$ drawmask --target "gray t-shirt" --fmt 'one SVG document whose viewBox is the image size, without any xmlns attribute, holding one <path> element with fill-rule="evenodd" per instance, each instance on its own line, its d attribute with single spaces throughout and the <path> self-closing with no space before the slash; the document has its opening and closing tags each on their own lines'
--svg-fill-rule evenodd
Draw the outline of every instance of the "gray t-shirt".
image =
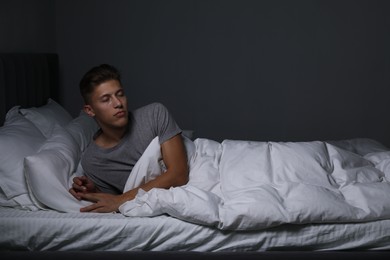
<svg viewBox="0 0 390 260">
<path fill-rule="evenodd" d="M 153 103 L 129 112 L 129 127 L 126 134 L 116 146 L 109 148 L 101 148 L 92 141 L 83 154 L 81 160 L 82 167 L 86 176 L 89 177 L 102 192 L 114 194 L 121 194 L 130 173 L 134 166 L 153 139 L 158 135 L 160 144 L 161 144 L 176 135 L 182 133 L 180 129 L 166 107 L 159 103 Z"/>
</svg>

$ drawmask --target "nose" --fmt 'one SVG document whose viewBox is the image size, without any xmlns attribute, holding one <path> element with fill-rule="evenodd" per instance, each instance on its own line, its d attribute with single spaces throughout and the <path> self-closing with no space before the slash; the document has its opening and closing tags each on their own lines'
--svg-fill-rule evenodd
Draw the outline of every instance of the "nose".
<svg viewBox="0 0 390 260">
<path fill-rule="evenodd" d="M 114 96 L 113 98 L 113 102 L 114 108 L 121 108 L 123 105 L 122 101 L 117 97 Z"/>
</svg>

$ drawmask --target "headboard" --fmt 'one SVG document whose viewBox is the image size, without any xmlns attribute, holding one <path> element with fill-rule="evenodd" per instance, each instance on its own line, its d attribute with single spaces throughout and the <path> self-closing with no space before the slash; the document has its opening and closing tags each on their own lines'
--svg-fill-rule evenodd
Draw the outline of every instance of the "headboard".
<svg viewBox="0 0 390 260">
<path fill-rule="evenodd" d="M 3 125 L 4 119 L 6 114 L 9 109 L 16 105 L 24 107 L 39 106 L 45 104 L 49 97 L 57 101 L 59 97 L 58 55 L 53 53 L 0 53 L 0 126 Z"/>
</svg>

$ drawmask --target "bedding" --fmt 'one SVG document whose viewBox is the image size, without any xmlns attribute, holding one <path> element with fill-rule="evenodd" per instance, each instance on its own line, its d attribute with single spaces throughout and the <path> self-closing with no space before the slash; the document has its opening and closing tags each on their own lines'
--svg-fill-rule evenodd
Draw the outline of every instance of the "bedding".
<svg viewBox="0 0 390 260">
<path fill-rule="evenodd" d="M 167 214 L 189 222 L 216 227 L 225 230 L 258 230 L 288 223 L 293 224 L 316 223 L 340 223 L 370 221 L 390 218 L 390 200 L 384 199 L 390 197 L 390 185 L 388 181 L 390 177 L 390 150 L 372 140 L 356 139 L 333 144 L 320 141 L 287 143 L 226 140 L 220 144 L 206 139 L 195 139 L 196 151 L 190 162 L 190 179 L 188 185 L 168 189 L 153 189 L 148 192 L 139 192 L 135 200 L 126 203 L 119 208 L 125 216 L 156 216 L 162 214 Z M 161 151 L 158 142 L 153 142 L 150 148 L 156 152 Z M 148 164 L 149 157 L 144 163 Z M 143 163 L 143 158 L 138 162 Z M 152 159 L 156 161 L 158 156 Z"/>
<path fill-rule="evenodd" d="M 135 217 L 167 214 L 185 221 L 230 230 L 259 230 L 283 224 L 325 223 L 370 221 L 390 218 L 390 201 L 381 199 L 390 196 L 389 173 L 390 151 L 379 143 L 368 139 L 357 139 L 330 143 L 317 141 L 311 142 L 292 142 L 288 143 L 227 140 L 220 143 L 207 139 L 197 139 L 193 142 L 184 137 L 190 168 L 190 177 L 188 185 L 168 189 L 153 189 L 147 192 L 140 190 L 135 200 L 126 203 L 119 208 L 122 215 Z M 38 208 L 48 207 L 63 212 L 76 212 L 89 202 L 75 200 L 68 192 L 73 176 L 83 174 L 79 161 L 82 150 L 75 139 L 65 128 L 58 126 L 53 130 L 53 135 L 44 142 L 36 154 L 27 156 L 24 160 L 24 171 L 30 195 Z M 136 165 L 126 184 L 124 192 L 154 178 L 163 171 L 160 146 L 156 137 L 151 143 Z M 96 126 L 90 132 L 89 139 L 96 130 Z M 85 120 L 90 120 L 86 115 Z"/>
<path fill-rule="evenodd" d="M 35 154 L 25 157 L 24 162 L 24 171 L 28 188 L 29 186 L 30 196 L 38 208 L 51 208 L 60 211 L 79 211 L 80 207 L 88 205 L 87 201 L 76 201 L 68 191 L 71 186 L 73 178 L 83 174 L 80 161 L 81 154 L 85 149 L 94 134 L 98 129 L 97 123 L 85 113 L 81 111 L 79 116 L 71 121 L 64 127 L 57 125 L 54 128 L 51 137 L 45 140 L 39 149 Z"/>
<path fill-rule="evenodd" d="M 200 225 L 208 226 L 223 230 L 260 230 L 284 224 L 341 223 L 370 221 L 390 218 L 390 201 L 381 199 L 390 195 L 389 175 L 390 151 L 378 142 L 368 139 L 356 139 L 334 142 L 263 142 L 232 140 L 226 140 L 220 143 L 212 140 L 199 138 L 194 141 L 184 137 L 190 168 L 189 183 L 185 186 L 168 189 L 153 189 L 148 192 L 140 190 L 135 200 L 127 202 L 120 207 L 120 211 L 125 217 L 153 217 L 166 214 L 184 221 Z M 62 123 L 42 120 L 32 123 L 38 136 L 39 150 L 36 143 L 31 145 L 33 151 L 18 156 L 19 173 L 11 176 L 20 178 L 15 181 L 3 170 L 2 179 L 2 190 L 7 192 L 7 185 L 11 183 L 23 184 L 23 194 L 27 194 L 31 201 L 22 207 L 37 209 L 49 209 L 64 212 L 77 212 L 89 202 L 75 200 L 68 192 L 74 176 L 83 174 L 79 163 L 81 154 L 98 127 L 95 121 L 82 112 L 77 118 Z M 137 163 L 125 186 L 126 191 L 154 178 L 163 171 L 160 146 L 156 137 Z M 15 121 L 27 123 L 26 109 L 22 112 L 19 107 L 15 107 L 8 112 L 3 131 L 11 126 Z M 58 113 L 58 103 L 51 109 L 52 101 L 48 100 L 45 110 L 51 110 L 47 119 Z M 50 128 L 51 136 L 45 140 L 36 130 Z M 46 111 L 40 108 L 32 111 Z M 12 197 L 19 194 L 7 194 Z M 22 175 L 20 167 L 24 166 Z"/>
<path fill-rule="evenodd" d="M 52 99 L 48 99 L 47 104 L 37 108 L 23 109 L 19 106 L 15 106 L 7 113 L 5 124 L 0 130 L 0 144 L 2 157 L 0 166 L 1 182 L 0 206 L 12 206 L 34 210 L 44 209 L 51 206 L 50 201 L 59 201 L 54 209 L 60 210 L 64 207 L 73 207 L 75 211 L 78 206 L 86 205 L 86 203 L 72 200 L 71 198 L 63 199 L 69 197 L 68 188 L 74 176 L 82 174 L 79 164 L 81 154 L 98 128 L 97 123 L 82 111 L 79 116 L 73 119 L 64 108 Z M 44 136 L 48 133 L 52 134 L 48 139 Z"/>
<path fill-rule="evenodd" d="M 45 138 L 39 130 L 35 127 L 33 123 L 26 119 L 18 113 L 19 107 L 14 107 L 7 112 L 5 125 L 0 128 L 0 150 L 1 154 L 0 171 L 1 182 L 0 183 L 1 190 L 0 203 L 1 206 L 11 206 L 36 210 L 37 208 L 29 197 L 27 185 L 24 176 L 24 167 L 23 163 L 24 157 L 36 153 L 43 141 L 44 143 Z"/>
<path fill-rule="evenodd" d="M 42 61 L 52 58 L 57 61 L 57 55 L 32 55 L 0 55 L 9 60 L 0 64 L 0 82 L 8 83 L 0 86 L 0 92 L 7 94 L 7 89 L 14 89 L 11 96 L 1 96 L 6 101 L 0 110 L 3 119 L 7 113 L 4 125 L 0 127 L 0 255 L 6 251 L 11 258 L 30 258 L 28 254 L 12 254 L 11 250 L 48 251 L 72 251 L 72 257 L 99 258 L 102 251 L 120 251 L 128 253 L 141 251 L 222 252 L 296 251 L 363 250 L 390 250 L 389 184 L 390 150 L 375 140 L 362 138 L 332 141 L 292 142 L 265 142 L 241 140 L 226 140 L 219 142 L 204 138 L 184 138 L 190 166 L 190 179 L 187 185 L 166 190 L 154 189 L 148 192 L 140 190 L 135 200 L 123 204 L 117 214 L 80 213 L 78 209 L 89 203 L 75 200 L 68 192 L 73 177 L 84 173 L 78 160 L 97 129 L 97 123 L 82 112 L 73 119 L 59 104 L 56 84 L 42 86 L 42 82 L 56 82 L 57 62 L 41 65 Z M 125 190 L 156 177 L 164 168 L 157 138 L 149 146 L 135 166 L 125 186 Z M 40 71 L 39 67 L 45 67 L 44 76 L 50 76 L 55 81 L 43 79 L 28 87 L 33 100 L 25 100 L 26 94 L 21 98 L 14 95 L 25 90 L 6 78 L 15 75 L 31 75 L 23 71 L 30 66 L 29 71 Z M 31 257 L 67 257 L 67 254 L 35 255 Z M 374 257 L 389 255 L 382 251 Z M 152 258 L 165 255 L 147 254 Z M 23 83 L 35 82 L 26 78 Z M 24 60 L 29 60 L 26 64 L 18 64 Z M 124 254 L 125 259 L 134 255 Z M 201 258 L 215 255 L 204 254 Z M 193 131 L 184 131 L 188 136 Z M 240 259 L 248 255 L 239 254 Z M 224 259 L 233 255 L 225 254 Z"/>
<path fill-rule="evenodd" d="M 123 204 L 120 208 L 120 214 L 100 214 L 80 213 L 78 209 L 90 203 L 76 200 L 67 192 L 74 176 L 83 174 L 79 161 L 82 153 L 98 127 L 95 121 L 84 113 L 62 124 L 49 120 L 44 127 L 52 129 L 50 137 L 46 138 L 41 130 L 20 112 L 20 107 L 16 106 L 8 112 L 5 124 L 0 130 L 0 138 L 7 150 L 11 143 L 6 143 L 9 131 L 29 149 L 24 149 L 22 154 L 16 149 L 18 156 L 12 157 L 19 170 L 15 176 L 22 185 L 22 195 L 28 198 L 27 202 L 14 202 L 16 197 L 5 197 L 0 208 L 0 227 L 3 232 L 0 238 L 0 248 L 40 250 L 146 250 L 239 251 L 243 250 L 260 251 L 282 248 L 295 248 L 315 250 L 331 250 L 365 248 L 385 250 L 389 249 L 390 213 L 389 201 L 382 198 L 389 197 L 390 150 L 372 139 L 357 139 L 322 142 L 265 142 L 237 140 L 226 140 L 222 142 L 201 138 L 194 140 L 184 137 L 190 171 L 189 184 L 169 189 L 153 189 L 148 192 L 140 190 L 135 200 Z M 124 191 L 156 177 L 164 169 L 158 138 L 154 138 L 138 162 L 128 178 Z M 3 169 L 1 176 L 2 187 L 13 182 Z M 21 125 L 25 131 L 15 132 Z"/>
</svg>

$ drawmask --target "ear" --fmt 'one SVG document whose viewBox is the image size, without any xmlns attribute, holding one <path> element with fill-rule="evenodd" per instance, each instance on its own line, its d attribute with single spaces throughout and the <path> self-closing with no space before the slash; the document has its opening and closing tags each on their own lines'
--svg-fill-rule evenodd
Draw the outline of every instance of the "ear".
<svg viewBox="0 0 390 260">
<path fill-rule="evenodd" d="M 95 114 L 92 107 L 89 105 L 84 105 L 83 109 L 85 113 L 92 117 L 96 116 L 95 115 Z"/>
</svg>

